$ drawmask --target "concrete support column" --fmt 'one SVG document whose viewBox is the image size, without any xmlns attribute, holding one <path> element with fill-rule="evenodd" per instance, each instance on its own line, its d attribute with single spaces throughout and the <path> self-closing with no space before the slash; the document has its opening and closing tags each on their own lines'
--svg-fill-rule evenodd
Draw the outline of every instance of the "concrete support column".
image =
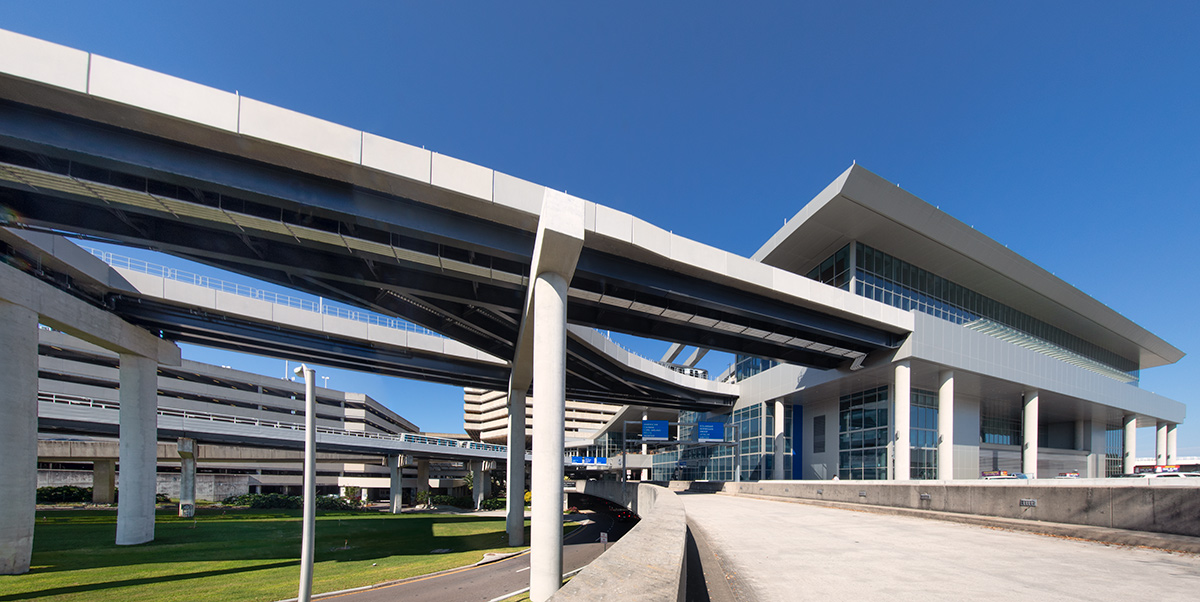
<svg viewBox="0 0 1200 602">
<path fill-rule="evenodd" d="M 484 461 L 470 461 L 470 467 L 472 478 L 472 497 L 475 510 L 480 510 L 485 492 L 485 472 L 483 469 Z"/>
<path fill-rule="evenodd" d="M 1133 474 L 1136 462 L 1137 430 L 1137 419 L 1135 415 L 1127 415 L 1124 417 L 1123 458 L 1123 470 L 1124 474 Z"/>
<path fill-rule="evenodd" d="M 911 411 L 911 383 L 910 364 L 907 360 L 896 365 L 894 375 L 894 440 L 893 444 L 894 456 L 893 480 L 911 480 L 911 450 L 910 433 Z"/>
<path fill-rule="evenodd" d="M 566 319 L 567 281 L 558 273 L 544 272 L 537 275 L 533 292 L 533 377 L 535 397 L 533 440 L 531 553 L 530 596 L 532 602 L 545 602 L 561 587 L 563 554 L 562 511 L 564 465 Z"/>
<path fill-rule="evenodd" d="M 193 517 L 195 512 L 196 450 L 196 443 L 194 439 L 188 438 L 177 438 L 177 449 L 181 461 L 180 498 L 178 512 L 179 517 Z"/>
<path fill-rule="evenodd" d="M 157 434 L 156 414 L 157 402 L 157 363 L 154 359 L 128 354 L 120 354 L 119 395 L 120 400 L 119 419 L 119 482 L 120 498 L 118 506 L 116 540 L 116 545 L 134 545 L 154 540 L 155 498 L 157 481 L 156 468 Z"/>
<path fill-rule="evenodd" d="M 779 399 L 774 402 L 774 443 L 773 462 L 772 479 L 777 480 L 783 480 L 785 472 L 784 459 L 785 459 L 784 448 L 785 437 L 784 424 L 784 417 L 785 407 L 782 399 Z"/>
<path fill-rule="evenodd" d="M 944 370 L 939 373 L 938 406 L 938 430 L 937 441 L 938 479 L 943 480 L 954 480 L 954 372 L 950 370 Z"/>
<path fill-rule="evenodd" d="M 1167 442 L 1168 422 L 1158 421 L 1156 427 L 1155 465 L 1167 465 Z"/>
<path fill-rule="evenodd" d="M 644 467 L 641 471 L 641 481 L 650 481 L 651 470 Z M 641 445 L 641 453 L 644 462 L 648 454 L 648 444 L 643 441 Z M 643 425 L 648 419 L 648 411 L 644 410 L 642 414 L 642 419 Z"/>
<path fill-rule="evenodd" d="M 4 349 L 4 359 L 0 363 L 0 435 L 0 576 L 26 573 L 29 569 L 34 535 L 37 471 L 38 315 L 30 309 L 0 300 L 0 349 Z"/>
<path fill-rule="evenodd" d="M 389 509 L 392 514 L 399 514 L 402 510 L 402 474 L 404 462 L 402 456 L 398 455 L 389 455 L 387 458 L 387 464 L 389 471 L 389 498 L 390 502 Z"/>
<path fill-rule="evenodd" d="M 98 460 L 93 462 L 93 504 L 111 504 L 115 502 L 116 475 L 116 462 L 112 460 Z"/>
<path fill-rule="evenodd" d="M 1039 391 L 1027 391 L 1024 396 L 1022 419 L 1023 444 L 1022 449 L 1022 472 L 1037 479 L 1039 422 Z"/>
<path fill-rule="evenodd" d="M 515 547 L 524 545 L 524 499 L 526 440 L 526 392 L 510 388 L 508 399 L 508 439 L 506 477 L 506 530 L 510 546 Z"/>
<path fill-rule="evenodd" d="M 419 492 L 423 491 L 427 492 L 430 490 L 429 483 L 429 458 L 417 459 L 417 480 L 416 491 Z"/>
<path fill-rule="evenodd" d="M 1167 454 L 1166 463 L 1172 465 L 1177 464 L 1177 423 L 1170 423 L 1167 430 Z"/>
<path fill-rule="evenodd" d="M 1105 478 L 1107 470 L 1107 423 L 1092 420 L 1084 423 L 1088 426 L 1086 430 L 1089 440 L 1088 451 L 1089 457 L 1087 478 Z"/>
</svg>

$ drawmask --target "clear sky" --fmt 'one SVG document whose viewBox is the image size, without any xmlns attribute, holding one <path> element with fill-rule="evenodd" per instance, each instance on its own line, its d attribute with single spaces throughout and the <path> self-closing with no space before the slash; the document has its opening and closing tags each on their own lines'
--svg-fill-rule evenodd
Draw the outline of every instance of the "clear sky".
<svg viewBox="0 0 1200 602">
<path fill-rule="evenodd" d="M 970 224 L 1192 355 L 1175 365 L 1143 372 L 1141 386 L 1188 404 L 1190 421 L 1179 429 L 1180 455 L 1200 455 L 1200 398 L 1196 395 L 1200 236 L 1200 3 L 752 2 L 487 3 L 483 2 L 40 2 L 0 2 L 0 27 L 101 54 L 454 156 L 620 209 L 675 232 L 740 254 L 751 255 L 789 216 L 855 161 Z M 461 431 L 461 396 L 457 390 L 336 373 L 329 385 L 372 394 L 427 430 Z M 250 359 L 215 359 L 190 349 L 192 358 L 250 368 Z M 1139 432 L 1139 455 L 1152 455 L 1152 433 Z M 264 361 L 261 372 L 283 374 L 282 361 Z"/>
</svg>

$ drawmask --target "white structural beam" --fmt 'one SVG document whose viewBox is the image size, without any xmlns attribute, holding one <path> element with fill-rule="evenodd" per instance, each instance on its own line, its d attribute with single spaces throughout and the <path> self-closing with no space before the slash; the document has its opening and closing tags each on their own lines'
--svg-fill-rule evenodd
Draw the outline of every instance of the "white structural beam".
<svg viewBox="0 0 1200 602">
<path fill-rule="evenodd" d="M 651 471 L 647 468 L 643 468 L 641 471 L 641 481 L 649 481 Z M 648 457 L 648 444 L 643 440 L 641 447 L 641 453 L 644 458 Z M 642 425 L 648 420 L 648 410 L 643 409 L 642 416 Z"/>
<path fill-rule="evenodd" d="M 709 349 L 707 348 L 696 348 L 683 363 L 686 366 L 691 367 L 695 367 L 698 362 L 708 353 Z"/>
<path fill-rule="evenodd" d="M 485 481 L 487 478 L 484 468 L 485 462 L 481 460 L 476 460 L 469 463 L 472 479 L 472 493 L 473 505 L 475 510 L 480 510 L 484 499 L 486 486 Z"/>
<path fill-rule="evenodd" d="M 1131 414 L 1125 416 L 1123 425 L 1124 429 L 1123 446 L 1123 474 L 1133 474 L 1136 462 L 1137 430 L 1137 417 Z"/>
<path fill-rule="evenodd" d="M 910 426 L 911 418 L 911 370 L 909 361 L 903 361 L 896 365 L 894 371 L 894 429 L 894 472 L 892 476 L 893 480 L 911 480 L 911 470 Z"/>
<path fill-rule="evenodd" d="M 4 349 L 4 359 L 0 363 L 0 412 L 4 413 L 0 425 L 0 575 L 22 574 L 29 570 L 34 534 L 37 470 L 38 316 L 27 307 L 0 301 L 0 349 Z"/>
<path fill-rule="evenodd" d="M 524 502 L 526 430 L 526 392 L 510 387 L 508 398 L 508 423 L 506 481 L 506 530 L 511 548 L 524 545 Z"/>
<path fill-rule="evenodd" d="M 665 353 L 660 361 L 673 364 L 684 348 L 684 345 L 677 343 L 672 343 L 671 345 Z"/>
<path fill-rule="evenodd" d="M 774 417 L 773 421 L 774 429 L 773 460 L 772 479 L 777 480 L 783 480 L 785 475 L 784 466 L 784 461 L 785 457 L 784 450 L 785 437 L 784 420 L 785 406 L 782 399 L 777 399 L 774 403 Z"/>
<path fill-rule="evenodd" d="M 1039 414 L 1039 391 L 1028 391 L 1024 394 L 1022 418 L 1023 441 L 1022 452 L 1022 471 L 1033 478 L 1037 478 L 1038 462 Z"/>
<path fill-rule="evenodd" d="M 154 539 L 155 499 L 157 483 L 157 363 L 152 359 L 131 354 L 121 354 L 119 369 L 119 481 L 120 499 L 118 505 L 116 539 L 116 545 L 137 545 Z"/>
<path fill-rule="evenodd" d="M 938 478 L 942 480 L 954 480 L 954 372 L 950 370 L 944 370 L 939 373 L 938 406 L 938 425 L 937 444 Z"/>
</svg>

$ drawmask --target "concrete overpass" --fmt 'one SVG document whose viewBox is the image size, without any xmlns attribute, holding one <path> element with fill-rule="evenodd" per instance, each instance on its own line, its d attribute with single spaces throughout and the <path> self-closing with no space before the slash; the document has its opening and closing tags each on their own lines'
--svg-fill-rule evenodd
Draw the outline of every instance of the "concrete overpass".
<svg viewBox="0 0 1200 602">
<path fill-rule="evenodd" d="M 557 500 L 561 494 L 562 407 L 565 396 L 696 409 L 728 408 L 731 398 L 683 389 L 660 390 L 628 377 L 567 333 L 567 322 L 820 368 L 847 366 L 874 351 L 897 348 L 913 327 L 912 314 L 682 237 L 621 212 L 464 161 L 102 57 L 7 32 L 0 34 L 0 200 L 9 226 L 94 237 L 148 247 L 409 320 L 509 363 L 510 402 L 518 409 L 531 389 L 536 390 L 532 595 L 540 602 L 558 588 L 562 546 Z M 26 354 L 33 321 L 51 319 L 26 296 L 6 299 L 4 345 Z M 149 326 L 181 341 L 192 335 L 180 322 L 138 313 L 138 302 L 116 297 L 108 307 L 127 325 Z M 128 411 L 129 431 L 153 432 L 152 404 L 134 400 L 133 386 L 122 386 L 122 435 Z M 121 363 L 130 383 L 151 382 L 142 354 Z M 32 456 L 32 444 L 16 436 L 1 451 L 13 459 Z M 14 388 L 11 405 L 25 407 L 22 422 L 30 421 L 32 392 Z M 5 538 L 19 543 L 32 517 L 20 515 Z M 123 544 L 152 539 L 152 515 L 148 527 L 117 539 Z M 510 514 L 510 535 L 520 541 L 515 507 Z M 152 445 L 136 444 L 147 462 L 153 459 Z M 13 363 L 13 383 L 29 362 Z M 515 433 L 525 412 L 513 412 Z M 523 475 L 510 473 L 509 484 L 523 482 Z M 144 386 L 139 398 L 154 397 Z"/>
</svg>

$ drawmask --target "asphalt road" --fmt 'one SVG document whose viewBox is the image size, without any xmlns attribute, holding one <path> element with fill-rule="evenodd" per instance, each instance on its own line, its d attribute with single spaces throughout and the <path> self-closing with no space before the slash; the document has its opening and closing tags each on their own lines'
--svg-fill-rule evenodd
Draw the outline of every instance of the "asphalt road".
<svg viewBox="0 0 1200 602">
<path fill-rule="evenodd" d="M 529 553 L 525 553 L 488 564 L 463 568 L 363 591 L 322 598 L 326 600 L 336 599 L 340 602 L 391 602 L 401 600 L 428 600 L 442 602 L 488 602 L 500 596 L 529 587 Z M 635 522 L 618 522 L 604 510 L 583 510 L 591 521 L 564 540 L 563 568 L 566 573 L 585 566 L 603 552 L 603 546 L 599 541 L 601 532 L 608 532 L 610 545 L 635 525 Z"/>
</svg>

